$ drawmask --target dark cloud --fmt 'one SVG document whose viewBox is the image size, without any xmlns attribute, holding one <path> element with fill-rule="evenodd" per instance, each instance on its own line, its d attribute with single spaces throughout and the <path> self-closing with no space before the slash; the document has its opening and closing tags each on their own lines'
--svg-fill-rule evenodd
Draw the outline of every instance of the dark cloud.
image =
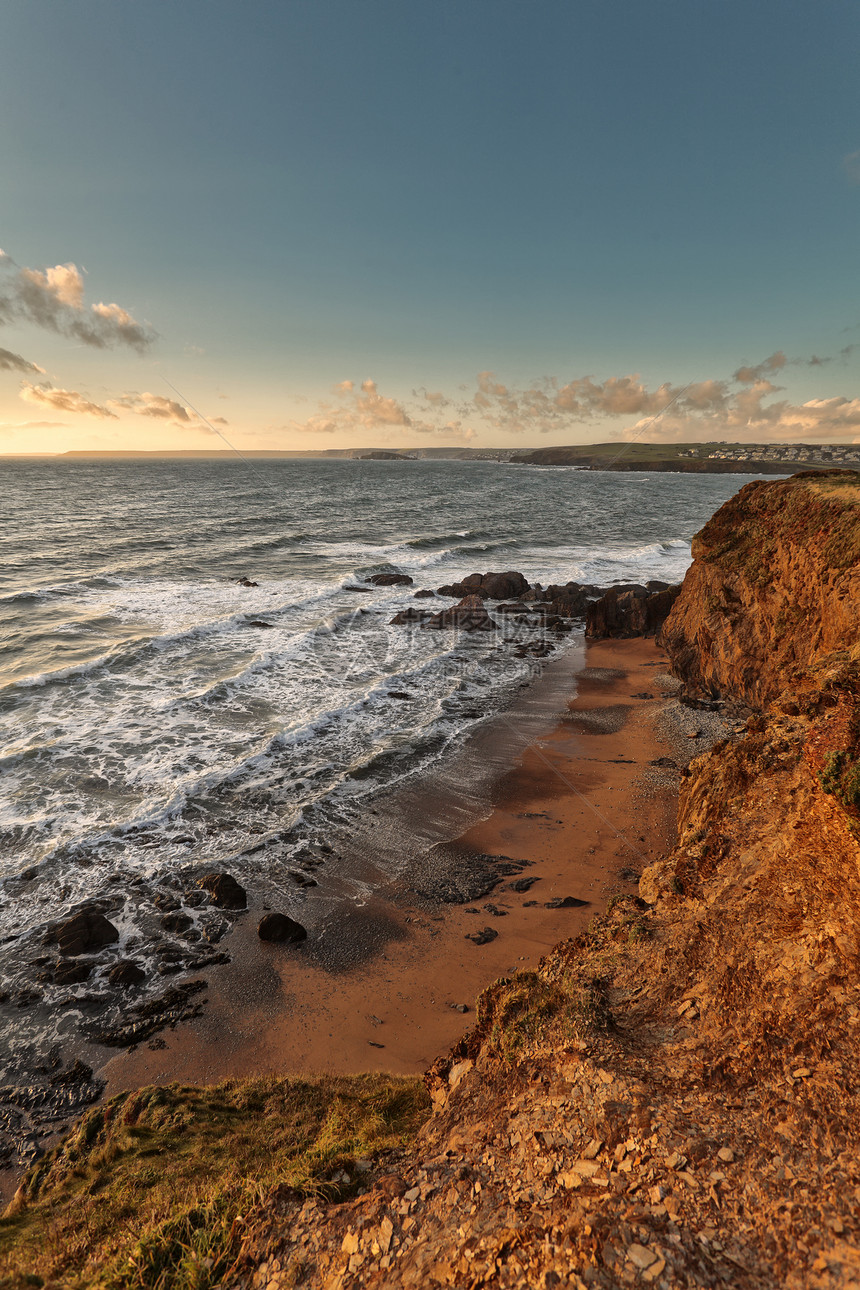
<svg viewBox="0 0 860 1290">
<path fill-rule="evenodd" d="M 0 371 L 18 371 L 32 373 L 43 374 L 45 370 L 12 351 L 0 348 Z"/>
</svg>

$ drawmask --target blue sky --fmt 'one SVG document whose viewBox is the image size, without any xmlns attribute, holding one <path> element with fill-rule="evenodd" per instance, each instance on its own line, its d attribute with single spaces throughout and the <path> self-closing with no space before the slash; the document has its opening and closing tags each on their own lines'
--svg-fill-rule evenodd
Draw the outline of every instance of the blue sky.
<svg viewBox="0 0 860 1290">
<path fill-rule="evenodd" d="M 860 306 L 858 280 L 860 11 L 854 3 L 672 0 L 395 2 L 182 0 L 5 0 L 1 58 L 0 345 L 9 356 L 0 375 L 0 452 L 83 447 L 211 447 L 217 442 L 185 404 L 190 401 L 238 447 L 572 443 L 633 434 L 690 381 L 693 385 L 643 437 L 857 439 L 860 422 Z M 118 304 L 144 331 L 102 312 L 96 338 L 80 325 L 98 303 Z M 744 382 L 732 374 L 773 359 Z"/>
</svg>

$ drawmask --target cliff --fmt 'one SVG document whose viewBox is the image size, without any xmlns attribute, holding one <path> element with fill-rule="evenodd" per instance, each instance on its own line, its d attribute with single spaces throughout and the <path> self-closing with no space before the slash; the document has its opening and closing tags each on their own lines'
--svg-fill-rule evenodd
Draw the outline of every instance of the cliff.
<svg viewBox="0 0 860 1290">
<path fill-rule="evenodd" d="M 714 697 L 732 695 L 757 708 L 791 685 L 800 683 L 815 660 L 854 645 L 860 638 L 860 477 L 855 471 L 834 470 L 798 475 L 784 482 L 751 482 L 721 508 L 693 540 L 693 563 L 686 577 L 682 594 L 663 630 L 663 639 L 672 656 L 675 670 L 691 692 Z"/>
<path fill-rule="evenodd" d="M 499 980 L 480 999 L 474 1029 L 427 1073 L 430 1116 L 411 1086 L 389 1081 L 383 1098 L 369 1084 L 337 1090 L 342 1106 L 309 1085 L 299 1094 L 271 1085 L 256 1093 L 265 1141 L 301 1140 L 283 1116 L 304 1114 L 302 1157 L 253 1196 L 253 1187 L 217 1211 L 193 1188 L 194 1208 L 169 1213 L 103 1280 L 93 1274 L 85 1284 L 138 1287 L 175 1284 L 277 1290 L 293 1287 L 584 1287 L 658 1286 L 856 1290 L 860 1279 L 860 647 L 857 634 L 858 476 L 842 474 L 747 486 L 697 537 L 694 562 L 663 631 L 674 669 L 690 692 L 737 700 L 749 714 L 679 774 L 678 845 L 642 873 L 637 896 L 617 896 L 581 937 L 560 944 L 539 966 Z M 93 1111 L 64 1146 L 31 1174 L 5 1227 L 6 1239 L 61 1228 L 118 1203 L 119 1133 L 163 1124 L 193 1159 L 198 1129 L 179 1091 L 157 1090 Z M 204 1107 L 204 1125 L 246 1094 L 214 1091 Z M 3 1286 L 39 1284 L 12 1271 Z M 83 1284 L 60 1272 L 51 1285 Z"/>
</svg>

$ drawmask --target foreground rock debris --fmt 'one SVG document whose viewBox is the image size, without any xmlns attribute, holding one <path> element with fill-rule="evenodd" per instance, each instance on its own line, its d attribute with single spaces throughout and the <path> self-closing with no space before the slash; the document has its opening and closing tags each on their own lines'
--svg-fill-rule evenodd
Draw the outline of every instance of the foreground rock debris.
<svg viewBox="0 0 860 1290">
<path fill-rule="evenodd" d="M 210 1211 L 200 1196 L 159 1228 L 158 1258 L 183 1262 L 181 1283 L 246 1290 L 461 1287 L 726 1287 L 857 1290 L 860 1281 L 860 477 L 850 472 L 824 472 L 783 482 L 748 485 L 697 537 L 694 565 L 662 633 L 690 704 L 720 702 L 733 717 L 732 733 L 693 760 L 680 777 L 678 844 L 641 874 L 638 895 L 616 896 L 581 936 L 558 945 L 537 968 L 500 979 L 480 997 L 472 1030 L 424 1079 L 433 1109 L 416 1135 L 365 1155 L 341 1153 L 301 1186 L 275 1185 L 221 1222 L 219 1242 L 201 1239 Z M 83 1159 L 48 1158 L 23 1184 L 7 1226 L 44 1212 Z M 143 1241 L 111 1284 L 136 1286 Z M 101 1127 L 92 1131 L 104 1188 L 110 1167 Z M 425 881 L 450 881 L 444 854 Z M 61 1270 L 49 1286 L 84 1285 Z M 15 1272 L 8 1287 L 32 1285 Z M 165 1110 L 165 1134 L 178 1120 Z M 767 550 L 767 570 L 754 554 Z"/>
</svg>

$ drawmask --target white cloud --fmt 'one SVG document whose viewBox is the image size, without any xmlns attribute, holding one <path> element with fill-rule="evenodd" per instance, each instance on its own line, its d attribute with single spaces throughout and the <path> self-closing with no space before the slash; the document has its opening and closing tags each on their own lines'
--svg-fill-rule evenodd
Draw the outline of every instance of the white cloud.
<svg viewBox="0 0 860 1290">
<path fill-rule="evenodd" d="M 117 419 L 116 414 L 107 407 L 93 402 L 77 391 L 55 388 L 48 385 L 37 386 L 24 382 L 19 395 L 24 400 L 49 407 L 59 411 L 86 415 L 106 419 Z"/>
<path fill-rule="evenodd" d="M 76 265 L 69 263 L 40 270 L 19 267 L 8 255 L 0 254 L 0 324 L 28 323 L 79 341 L 97 349 L 124 345 L 143 353 L 152 343 L 156 334 L 146 325 L 138 322 L 126 309 L 115 303 L 98 302 L 88 308 L 85 304 L 83 275 Z"/>
</svg>

